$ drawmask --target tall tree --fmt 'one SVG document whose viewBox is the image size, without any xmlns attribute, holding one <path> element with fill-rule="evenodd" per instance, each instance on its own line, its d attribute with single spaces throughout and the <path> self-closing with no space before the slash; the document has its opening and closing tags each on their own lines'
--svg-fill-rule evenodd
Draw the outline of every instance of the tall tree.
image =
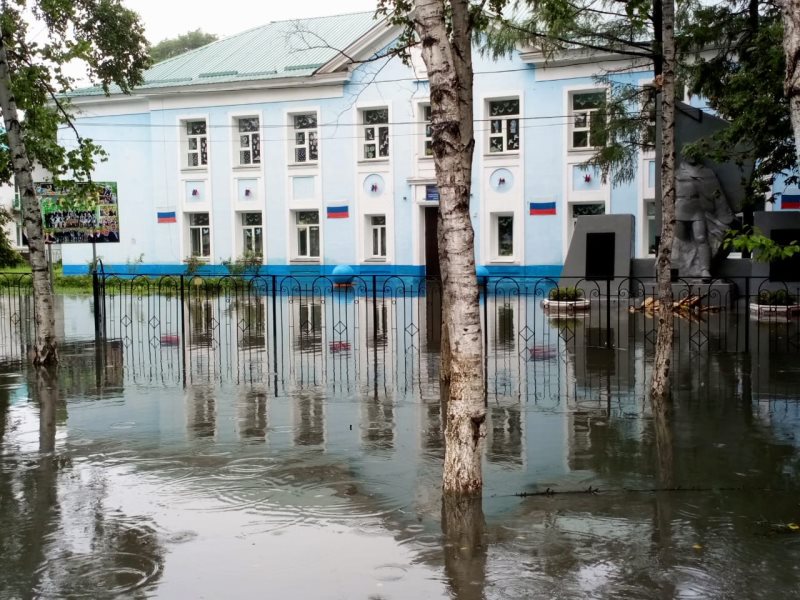
<svg viewBox="0 0 800 600">
<path fill-rule="evenodd" d="M 152 60 L 157 63 L 184 53 L 194 49 L 199 48 L 217 40 L 218 36 L 211 33 L 205 33 L 200 28 L 172 38 L 168 38 L 163 40 L 152 46 L 150 50 L 150 55 Z"/>
<path fill-rule="evenodd" d="M 675 24 L 675 0 L 660 0 L 661 4 L 662 34 L 662 72 L 659 77 L 661 117 L 661 187 L 662 229 L 656 264 L 656 272 L 659 304 L 658 315 L 658 325 L 651 388 L 651 401 L 658 412 L 670 403 L 670 372 L 673 344 L 674 323 L 671 269 L 671 255 L 673 246 L 675 223 L 676 175 L 675 114 L 676 88 L 676 50 L 674 30 Z"/>
<path fill-rule="evenodd" d="M 795 141 L 795 151 L 800 162 L 800 0 L 779 0 L 783 18 L 783 47 L 785 59 L 785 94 L 789 101 L 790 115 Z"/>
<path fill-rule="evenodd" d="M 485 437 L 484 372 L 478 285 L 476 275 L 474 233 L 469 213 L 472 162 L 474 149 L 473 112 L 473 74 L 472 51 L 473 33 L 486 21 L 480 5 L 463 0 L 379 0 L 379 12 L 389 16 L 391 21 L 404 27 L 400 43 L 412 44 L 417 40 L 427 69 L 430 92 L 433 155 L 440 198 L 438 217 L 439 258 L 443 290 L 442 366 L 445 373 L 445 461 L 443 475 L 443 490 L 446 494 L 471 495 L 482 490 L 481 441 Z M 498 10 L 505 2 L 492 2 Z"/>
<path fill-rule="evenodd" d="M 523 0 L 528 10 L 515 19 L 496 14 L 498 27 L 490 38 L 489 48 L 495 53 L 509 53 L 521 42 L 538 46 L 547 54 L 577 48 L 593 52 L 602 51 L 630 57 L 632 69 L 640 69 L 650 62 L 655 76 L 653 88 L 640 90 L 627 85 L 621 86 L 622 92 L 611 87 L 612 92 L 604 110 L 605 119 L 597 119 L 600 131 L 596 138 L 605 141 L 588 163 L 601 166 L 606 174 L 617 169 L 615 181 L 627 181 L 633 178 L 640 148 L 653 142 L 649 129 L 649 110 L 631 109 L 654 91 L 660 92 L 657 112 L 661 119 L 661 181 L 662 229 L 656 267 L 660 308 L 654 366 L 650 390 L 653 403 L 665 403 L 669 397 L 669 374 L 673 342 L 673 295 L 670 275 L 675 216 L 675 83 L 676 64 L 674 0 Z"/>
<path fill-rule="evenodd" d="M 124 92 L 141 82 L 143 70 L 148 66 L 147 43 L 136 13 L 125 8 L 119 0 L 2 0 L 0 19 L 0 106 L 6 130 L 7 150 L 0 152 L 0 175 L 12 175 L 21 197 L 24 226 L 28 241 L 33 283 L 35 321 L 34 364 L 49 364 L 57 361 L 53 291 L 48 275 L 40 207 L 32 175 L 34 165 L 42 166 L 56 181 L 69 178 L 75 181 L 90 181 L 95 159 L 104 156 L 101 148 L 79 134 L 70 121 L 68 94 L 77 82 L 64 68 L 68 63 L 79 62 L 86 67 L 85 73 L 90 82 L 100 84 L 107 94 L 110 85 L 115 84 Z M 76 135 L 75 147 L 68 150 L 58 144 L 58 129 L 63 126 L 71 127 Z"/>
</svg>

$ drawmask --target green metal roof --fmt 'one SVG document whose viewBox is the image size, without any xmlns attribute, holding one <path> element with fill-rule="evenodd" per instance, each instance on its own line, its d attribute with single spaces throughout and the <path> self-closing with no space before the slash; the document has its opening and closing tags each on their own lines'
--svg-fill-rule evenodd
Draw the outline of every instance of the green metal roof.
<svg viewBox="0 0 800 600">
<path fill-rule="evenodd" d="M 161 62 L 148 69 L 144 75 L 145 83 L 136 89 L 143 90 L 170 87 L 309 76 L 376 25 L 373 11 L 352 14 L 273 22 L 211 43 L 207 45 Z M 71 96 L 95 95 L 104 93 L 99 86 L 72 91 Z M 110 93 L 118 93 L 113 88 Z"/>
</svg>

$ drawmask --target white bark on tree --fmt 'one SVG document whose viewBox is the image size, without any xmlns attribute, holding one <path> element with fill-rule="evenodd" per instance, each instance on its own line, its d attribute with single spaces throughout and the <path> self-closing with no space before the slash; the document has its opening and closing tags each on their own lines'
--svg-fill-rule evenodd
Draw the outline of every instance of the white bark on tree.
<svg viewBox="0 0 800 600">
<path fill-rule="evenodd" d="M 0 33 L 0 104 L 12 159 L 16 186 L 20 193 L 24 226 L 29 248 L 29 258 L 31 267 L 34 303 L 35 335 L 33 354 L 34 364 L 40 365 L 56 363 L 58 358 L 55 332 L 54 303 L 54 295 L 49 275 L 39 199 L 36 194 L 32 174 L 32 166 L 26 149 L 24 137 L 13 92 L 11 73 L 5 37 Z"/>
<path fill-rule="evenodd" d="M 485 435 L 484 372 L 478 284 L 475 270 L 474 235 L 469 213 L 472 161 L 474 148 L 473 121 L 472 29 L 468 0 L 449 0 L 451 31 L 445 17 L 445 2 L 441 0 L 418 0 L 411 16 L 428 74 L 432 115 L 432 144 L 439 196 L 439 254 L 443 291 L 443 352 L 448 357 L 449 368 L 444 377 L 449 384 L 445 420 L 445 457 L 443 475 L 444 494 L 476 494 L 482 490 L 481 443 Z"/>
<path fill-rule="evenodd" d="M 796 154 L 800 162 L 800 0 L 779 0 L 782 13 L 784 34 L 783 39 L 783 44 L 786 66 L 786 71 L 784 85 L 785 94 L 789 101 L 790 109 L 790 115 L 795 141 Z"/>
<path fill-rule="evenodd" d="M 676 53 L 674 31 L 675 9 L 674 0 L 662 0 L 662 37 L 663 71 L 661 77 L 661 132 L 662 136 L 661 179 L 662 227 L 656 267 L 658 296 L 659 302 L 657 335 L 651 387 L 651 400 L 655 410 L 663 410 L 670 403 L 670 372 L 673 347 L 673 295 L 671 279 L 671 256 L 674 238 L 676 189 L 675 184 L 676 160 L 675 135 L 675 81 Z"/>
</svg>

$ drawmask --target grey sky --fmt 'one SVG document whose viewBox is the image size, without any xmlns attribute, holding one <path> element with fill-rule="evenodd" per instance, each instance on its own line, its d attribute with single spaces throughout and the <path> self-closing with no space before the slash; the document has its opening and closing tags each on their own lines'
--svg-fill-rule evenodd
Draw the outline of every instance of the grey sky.
<svg viewBox="0 0 800 600">
<path fill-rule="evenodd" d="M 145 26 L 148 39 L 153 43 L 199 28 L 206 32 L 227 36 L 273 21 L 375 10 L 377 0 L 268 0 L 264 3 L 251 0 L 224 0 L 220 2 L 206 2 L 195 0 L 124 0 L 124 4 L 139 13 Z"/>
</svg>

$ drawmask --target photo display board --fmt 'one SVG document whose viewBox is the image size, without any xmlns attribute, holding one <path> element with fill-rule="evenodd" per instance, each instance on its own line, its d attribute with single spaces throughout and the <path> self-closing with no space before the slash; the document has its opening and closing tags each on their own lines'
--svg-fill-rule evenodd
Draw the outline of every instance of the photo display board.
<svg viewBox="0 0 800 600">
<path fill-rule="evenodd" d="M 41 206 L 45 239 L 47 243 L 67 244 L 84 243 L 118 243 L 120 239 L 117 188 L 116 182 L 94 182 L 79 185 L 92 187 L 88 190 L 84 187 L 69 191 L 59 189 L 49 182 L 36 183 L 36 192 L 39 197 Z"/>
</svg>

